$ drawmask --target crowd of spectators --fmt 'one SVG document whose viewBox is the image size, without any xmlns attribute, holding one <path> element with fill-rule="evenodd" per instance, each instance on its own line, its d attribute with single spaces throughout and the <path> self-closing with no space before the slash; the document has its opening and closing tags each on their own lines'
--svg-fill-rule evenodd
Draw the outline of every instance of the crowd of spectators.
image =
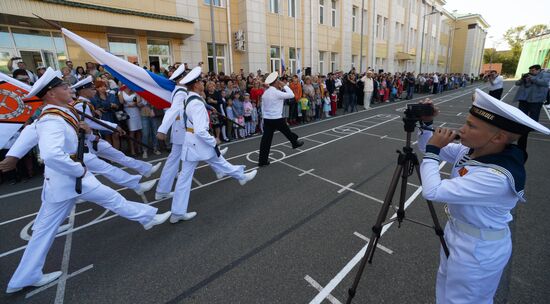
<svg viewBox="0 0 550 304">
<path fill-rule="evenodd" d="M 367 73 L 358 74 L 353 67 L 348 73 L 336 72 L 326 75 L 290 75 L 286 73 L 281 78 L 294 92 L 295 98 L 286 100 L 283 109 L 283 114 L 289 125 L 305 124 L 334 116 L 358 111 L 359 105 L 367 109 L 372 105 L 391 102 L 402 99 L 412 99 L 414 94 L 435 94 L 465 86 L 473 80 L 473 75 L 429 73 L 416 75 L 412 72 L 376 73 L 369 69 Z M 90 61 L 83 66 L 74 67 L 72 61 L 67 61 L 66 66 L 61 69 L 65 81 L 71 85 L 90 75 L 94 78 L 96 95 L 91 101 L 99 117 L 104 120 L 117 123 L 127 131 L 129 137 L 136 139 L 153 148 L 149 150 L 115 133 L 102 131 L 102 137 L 108 141 L 115 147 L 134 157 L 148 158 L 151 153 L 158 155 L 170 149 L 169 138 L 165 142 L 156 140 L 156 131 L 162 120 L 165 111 L 153 107 L 144 99 L 116 79 L 101 66 Z M 262 132 L 261 96 L 266 88 L 264 81 L 268 74 L 261 71 L 247 74 L 241 69 L 239 73 L 227 75 L 222 72 L 216 74 L 212 72 L 202 75 L 205 82 L 205 101 L 216 109 L 210 115 L 212 133 L 219 142 L 227 142 L 246 138 Z M 9 178 L 18 181 L 22 177 L 31 178 L 34 174 L 34 170 L 40 162 L 36 151 L 31 153 L 25 161 L 20 162 L 19 173 Z M 31 84 L 41 76 L 45 69 L 40 66 L 35 73 L 26 69 L 25 63 L 20 62 L 12 73 L 15 79 Z M 143 67 L 160 76 L 169 78 L 179 65 L 164 67 L 151 66 Z M 0 155 L 0 160 L 7 151 L 5 148 Z M 34 119 L 40 115 L 39 111 L 33 115 Z"/>
</svg>

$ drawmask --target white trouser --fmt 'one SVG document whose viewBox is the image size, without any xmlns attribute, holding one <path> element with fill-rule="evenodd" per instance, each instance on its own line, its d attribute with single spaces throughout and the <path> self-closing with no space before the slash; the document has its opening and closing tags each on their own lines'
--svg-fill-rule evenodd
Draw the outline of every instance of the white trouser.
<svg viewBox="0 0 550 304">
<path fill-rule="evenodd" d="M 121 169 L 115 166 L 111 165 L 104 161 L 100 159 L 95 155 L 90 153 L 84 153 L 84 162 L 88 170 L 93 173 L 97 175 L 98 174 L 103 176 L 112 182 L 120 186 L 126 187 L 130 189 L 137 190 L 139 187 L 139 182 L 143 176 L 139 175 L 132 175 Z"/>
<path fill-rule="evenodd" d="M 364 108 L 366 109 L 370 108 L 370 105 L 372 97 L 373 92 L 364 92 Z"/>
<path fill-rule="evenodd" d="M 122 152 L 118 150 L 113 147 L 105 140 L 101 139 L 98 143 L 98 150 L 96 154 L 98 156 L 112 161 L 127 167 L 136 171 L 141 175 L 144 175 L 150 171 L 152 167 L 151 163 L 141 161 L 127 156 Z"/>
<path fill-rule="evenodd" d="M 195 169 L 199 161 L 184 161 L 182 168 L 177 181 L 171 209 L 172 213 L 176 215 L 183 215 L 187 212 L 192 180 Z M 241 180 L 245 178 L 244 173 L 244 166 L 240 165 L 238 166 L 230 164 L 223 156 L 219 157 L 215 156 L 205 161 L 205 162 L 209 164 L 215 172 L 220 172 L 225 175 L 230 176 L 238 180 Z"/>
<path fill-rule="evenodd" d="M 54 240 L 59 226 L 67 217 L 75 204 L 76 198 L 59 202 L 43 202 L 34 223 L 32 236 L 29 242 L 17 269 L 11 279 L 8 285 L 9 288 L 19 288 L 32 285 L 41 279 L 43 274 L 42 271 L 48 252 Z M 137 221 L 143 225 L 151 221 L 157 212 L 157 208 L 144 204 L 128 201 L 114 190 L 104 185 L 100 185 L 95 189 L 77 197 L 86 201 L 94 202 L 99 205 L 121 216 L 130 220 Z"/>
<path fill-rule="evenodd" d="M 512 249 L 510 234 L 500 240 L 488 241 L 477 239 L 460 231 L 449 222 L 445 228 L 445 239 L 450 251 L 448 260 L 443 250 L 440 251 L 440 265 L 437 273 L 436 290 L 436 303 L 441 304 L 469 303 L 484 304 L 493 303 L 493 298 L 497 288 L 503 271 L 510 257 Z"/>
<path fill-rule="evenodd" d="M 172 148 L 166 160 L 160 176 L 156 190 L 157 193 L 170 193 L 176 176 L 179 170 L 180 166 L 182 146 L 181 144 L 172 143 Z"/>
</svg>

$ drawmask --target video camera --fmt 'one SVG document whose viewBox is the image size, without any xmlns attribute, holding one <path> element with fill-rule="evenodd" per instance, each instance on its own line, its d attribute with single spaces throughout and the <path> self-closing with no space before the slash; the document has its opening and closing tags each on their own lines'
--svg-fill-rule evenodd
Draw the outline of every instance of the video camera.
<svg viewBox="0 0 550 304">
<path fill-rule="evenodd" d="M 429 104 L 424 104 L 418 103 L 416 104 L 407 104 L 407 109 L 406 107 L 405 113 L 406 117 L 418 120 L 422 117 L 427 116 L 433 116 L 434 114 L 434 110 L 433 105 Z"/>
</svg>

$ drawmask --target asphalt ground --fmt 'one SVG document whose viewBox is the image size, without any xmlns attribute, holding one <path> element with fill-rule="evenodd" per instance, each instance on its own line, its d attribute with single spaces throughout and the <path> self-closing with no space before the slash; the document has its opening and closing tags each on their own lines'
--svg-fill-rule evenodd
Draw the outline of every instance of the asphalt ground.
<svg viewBox="0 0 550 304">
<path fill-rule="evenodd" d="M 66 222 L 73 228 L 58 236 L 52 246 L 44 268 L 45 272 L 65 270 L 61 279 L 41 288 L 27 288 L 13 296 L 0 293 L 0 303 L 322 303 L 344 303 L 366 245 L 396 166 L 397 152 L 406 142 L 401 115 L 407 100 L 378 106 L 371 109 L 292 128 L 306 143 L 294 151 L 280 133 L 273 138 L 271 166 L 260 168 L 255 179 L 243 186 L 228 178 L 217 180 L 209 166 L 201 165 L 195 173 L 189 210 L 199 212 L 194 220 L 173 225 L 166 223 L 145 232 L 139 224 L 121 218 L 91 203 L 79 204 Z M 435 279 L 439 256 L 439 241 L 431 229 L 407 221 L 398 229 L 397 224 L 389 225 L 380 239 L 372 264 L 367 264 L 353 303 L 434 303 Z M 550 147 L 550 139 L 539 134 L 529 136 L 526 195 L 529 203 L 517 206 L 514 223 L 514 246 L 509 279 L 509 291 L 506 296 L 509 303 L 547 303 L 550 298 L 549 222 L 545 219 L 550 212 L 549 199 L 547 151 Z M 33 219 L 40 206 L 41 178 L 35 178 L 27 183 L 13 186 L 0 185 L 0 287 L 4 290 L 22 255 Z M 434 125 L 459 128 L 468 112 L 474 86 L 430 96 L 442 111 Z M 256 167 L 260 137 L 225 144 L 230 148 L 226 157 L 232 164 L 244 164 L 250 170 Z M 413 175 L 408 180 L 406 200 L 408 218 L 428 223 L 432 222 L 427 207 L 421 196 L 417 177 Z M 161 211 L 170 210 L 170 200 L 154 201 L 154 190 L 147 194 L 147 200 Z M 130 200 L 142 201 L 134 192 L 112 184 L 98 177 Z M 505 82 L 505 100 L 510 103 L 515 92 L 512 82 Z M 442 205 L 434 204 L 442 226 L 446 221 Z M 549 113 L 543 110 L 540 122 L 550 127 Z M 442 163 L 443 177 L 450 173 L 450 165 Z M 399 196 L 397 192 L 393 201 L 397 203 Z"/>
</svg>

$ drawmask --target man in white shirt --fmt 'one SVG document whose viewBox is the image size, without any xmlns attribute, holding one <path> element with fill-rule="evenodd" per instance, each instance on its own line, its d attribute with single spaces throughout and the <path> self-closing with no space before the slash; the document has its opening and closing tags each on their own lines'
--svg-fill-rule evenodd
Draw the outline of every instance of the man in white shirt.
<svg viewBox="0 0 550 304">
<path fill-rule="evenodd" d="M 484 78 L 485 81 L 490 83 L 489 88 L 489 95 L 495 98 L 500 100 L 503 92 L 503 77 L 495 70 L 491 70 L 488 75 Z"/>
<path fill-rule="evenodd" d="M 268 159 L 273 136 L 273 133 L 277 130 L 281 132 L 291 143 L 294 149 L 303 145 L 303 141 L 298 141 L 298 135 L 292 132 L 291 131 L 285 121 L 285 118 L 282 116 L 284 101 L 286 99 L 294 98 L 294 93 L 288 86 L 278 79 L 278 72 L 273 72 L 266 79 L 264 84 L 269 85 L 269 87 L 262 96 L 262 110 L 264 125 L 264 130 L 261 141 L 258 165 L 261 167 L 269 165 L 270 163 Z M 284 92 L 281 91 L 284 85 Z"/>
</svg>

